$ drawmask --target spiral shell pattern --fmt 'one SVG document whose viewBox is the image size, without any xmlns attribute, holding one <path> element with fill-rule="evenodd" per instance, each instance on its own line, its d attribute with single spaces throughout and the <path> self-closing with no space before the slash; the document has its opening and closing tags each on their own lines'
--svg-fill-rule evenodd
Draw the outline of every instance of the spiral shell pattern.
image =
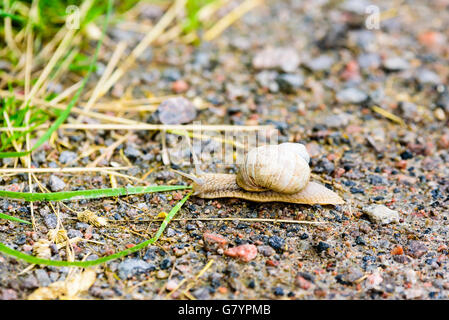
<svg viewBox="0 0 449 320">
<path fill-rule="evenodd" d="M 311 171 L 308 164 L 309 156 L 303 144 L 294 143 L 284 143 L 279 145 L 272 145 L 262 146 L 251 150 L 245 157 L 238 170 L 236 180 L 238 185 L 247 191 L 258 192 L 269 190 L 281 193 L 288 194 L 296 193 L 303 189 L 309 181 Z"/>
</svg>

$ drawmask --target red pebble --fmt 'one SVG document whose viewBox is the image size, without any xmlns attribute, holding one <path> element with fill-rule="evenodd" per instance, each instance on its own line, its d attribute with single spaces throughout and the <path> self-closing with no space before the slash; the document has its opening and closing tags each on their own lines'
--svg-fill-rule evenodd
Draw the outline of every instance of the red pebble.
<svg viewBox="0 0 449 320">
<path fill-rule="evenodd" d="M 279 265 L 279 261 L 274 260 L 270 259 L 266 261 L 266 265 L 268 266 L 277 267 Z"/>
<path fill-rule="evenodd" d="M 186 92 L 189 88 L 189 87 L 188 83 L 183 80 L 178 80 L 172 83 L 172 89 L 174 92 L 179 94 L 180 93 Z"/>
<path fill-rule="evenodd" d="M 439 147 L 443 149 L 449 149 L 449 134 L 445 134 L 441 136 L 438 142 Z"/>
<path fill-rule="evenodd" d="M 396 247 L 392 249 L 391 254 L 394 255 L 400 255 L 404 254 L 404 250 L 403 250 L 402 246 L 399 245 L 397 246 Z"/>
<path fill-rule="evenodd" d="M 216 243 L 220 246 L 225 246 L 228 242 L 228 240 L 224 237 L 218 234 L 212 233 L 204 233 L 204 235 L 203 236 L 205 241 L 209 243 Z"/>
<path fill-rule="evenodd" d="M 251 244 L 245 244 L 233 248 L 227 249 L 224 253 L 225 255 L 233 257 L 237 257 L 243 261 L 248 262 L 252 260 L 256 257 L 258 252 L 256 246 Z"/>
<path fill-rule="evenodd" d="M 441 33 L 434 31 L 428 31 L 421 33 L 418 37 L 419 42 L 424 45 L 428 47 L 432 47 L 443 43 L 444 41 L 444 37 Z"/>
<path fill-rule="evenodd" d="M 346 66 L 341 75 L 342 77 L 342 79 L 347 80 L 356 79 L 359 77 L 360 77 L 359 71 L 359 67 L 357 61 L 353 60 L 346 65 Z"/>
<path fill-rule="evenodd" d="M 296 284 L 301 288 L 305 290 L 307 290 L 312 286 L 311 282 L 307 280 L 301 276 L 297 276 L 296 279 Z"/>
<path fill-rule="evenodd" d="M 406 169 L 407 167 L 407 161 L 405 160 L 401 160 L 397 161 L 395 165 L 396 167 L 397 168 L 402 169 Z"/>
</svg>

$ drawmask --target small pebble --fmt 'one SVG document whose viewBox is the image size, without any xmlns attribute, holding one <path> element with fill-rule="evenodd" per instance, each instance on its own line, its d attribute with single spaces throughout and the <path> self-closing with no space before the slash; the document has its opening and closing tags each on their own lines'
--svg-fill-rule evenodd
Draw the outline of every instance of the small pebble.
<svg viewBox="0 0 449 320">
<path fill-rule="evenodd" d="M 46 226 L 50 229 L 55 229 L 57 225 L 57 218 L 55 214 L 51 213 L 49 214 L 47 214 L 44 218 L 44 222 Z"/>
<path fill-rule="evenodd" d="M 66 184 L 58 177 L 54 175 L 51 175 L 49 181 L 51 191 L 56 192 L 61 191 L 65 188 Z"/>
<path fill-rule="evenodd" d="M 400 57 L 390 57 L 392 58 L 387 58 L 387 59 L 383 61 L 383 66 L 386 70 L 391 71 L 400 71 L 405 70 L 409 68 L 409 64 L 407 61 Z"/>
<path fill-rule="evenodd" d="M 152 265 L 148 263 L 143 260 L 135 258 L 129 258 L 121 262 L 118 266 L 118 274 L 121 279 L 126 279 L 138 274 L 143 273 L 145 273 L 151 271 L 155 269 L 154 265 Z"/>
<path fill-rule="evenodd" d="M 346 113 L 342 113 L 340 114 L 332 115 L 325 117 L 323 122 L 328 128 L 332 128 L 336 129 L 344 127 L 348 125 L 352 117 L 352 116 Z"/>
<path fill-rule="evenodd" d="M 188 123 L 192 121 L 196 118 L 196 110 L 194 106 L 190 101 L 185 98 L 181 97 L 173 97 L 175 98 L 170 98 L 162 102 L 158 107 L 159 118 L 162 124 L 171 124 L 169 125 Z"/>
<path fill-rule="evenodd" d="M 325 251 L 330 248 L 330 245 L 322 241 L 320 241 L 316 247 L 317 252 L 320 253 L 324 251 Z"/>
<path fill-rule="evenodd" d="M 280 91 L 281 91 L 285 93 L 294 93 L 303 85 L 304 81 L 304 79 L 302 75 L 296 74 L 280 74 L 276 79 L 276 83 L 277 81 Z"/>
<path fill-rule="evenodd" d="M 428 249 L 427 247 L 423 242 L 415 240 L 411 240 L 408 245 L 406 249 L 407 254 L 413 257 L 414 258 L 419 258 L 423 256 L 427 251 L 428 253 Z"/>
<path fill-rule="evenodd" d="M 367 214 L 371 221 L 378 224 L 385 225 L 391 223 L 398 223 L 399 221 L 399 215 L 397 211 L 389 209 L 389 208 L 383 205 L 374 205 L 368 206 L 362 209 Z"/>
<path fill-rule="evenodd" d="M 48 274 L 45 270 L 41 269 L 36 269 L 35 271 L 35 275 L 41 287 L 46 287 L 50 285 L 51 283 L 51 281 Z"/>
<path fill-rule="evenodd" d="M 334 62 L 334 59 L 330 56 L 326 55 L 322 55 L 318 57 L 313 59 L 306 63 L 307 67 L 313 71 L 318 71 L 329 70 L 332 66 Z"/>
<path fill-rule="evenodd" d="M 257 53 L 254 57 L 252 62 L 254 69 L 280 69 L 286 72 L 290 72 L 295 71 L 298 67 L 300 63 L 300 59 L 298 54 L 294 48 L 288 48 L 279 47 L 277 48 L 267 48 Z"/>
<path fill-rule="evenodd" d="M 269 257 L 275 254 L 275 250 L 271 247 L 266 245 L 262 245 L 257 247 L 258 251 L 259 252 L 263 255 L 267 257 Z"/>
<path fill-rule="evenodd" d="M 59 162 L 62 164 L 72 163 L 77 157 L 77 154 L 73 152 L 69 151 L 62 151 L 59 157 Z"/>
<path fill-rule="evenodd" d="M 277 296 L 282 296 L 284 295 L 284 291 L 283 288 L 280 287 L 276 287 L 274 290 L 274 294 Z"/>
<path fill-rule="evenodd" d="M 240 258 L 243 262 L 248 262 L 256 258 L 258 251 L 256 246 L 251 244 L 246 244 L 231 248 L 230 248 L 224 251 L 224 254 L 228 256 Z"/>
<path fill-rule="evenodd" d="M 278 250 L 283 250 L 285 245 L 285 240 L 282 238 L 278 236 L 273 236 L 269 238 L 268 243 L 273 249 Z"/>
<path fill-rule="evenodd" d="M 168 278 L 169 274 L 168 272 L 163 270 L 159 270 L 156 274 L 156 278 L 159 279 L 164 279 Z"/>
<path fill-rule="evenodd" d="M 367 100 L 368 96 L 367 94 L 359 89 L 350 87 L 352 88 L 347 88 L 342 90 L 337 93 L 336 97 L 338 101 L 339 102 L 344 104 L 349 103 L 359 104 Z"/>
</svg>

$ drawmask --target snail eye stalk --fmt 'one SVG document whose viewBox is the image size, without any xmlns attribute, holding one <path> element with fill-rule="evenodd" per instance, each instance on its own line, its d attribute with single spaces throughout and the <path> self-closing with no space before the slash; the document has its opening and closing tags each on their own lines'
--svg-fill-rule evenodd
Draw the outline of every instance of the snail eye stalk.
<svg viewBox="0 0 449 320">
<path fill-rule="evenodd" d="M 203 179 L 199 178 L 194 175 L 185 173 L 177 170 L 171 170 L 174 172 L 182 176 L 192 180 L 193 181 L 197 184 L 200 185 L 204 184 L 204 183 Z"/>
</svg>

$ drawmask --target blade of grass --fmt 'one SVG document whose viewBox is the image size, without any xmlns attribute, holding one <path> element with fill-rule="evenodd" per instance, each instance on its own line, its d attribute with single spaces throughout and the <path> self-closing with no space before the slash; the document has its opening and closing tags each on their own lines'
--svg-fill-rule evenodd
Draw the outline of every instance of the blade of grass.
<svg viewBox="0 0 449 320">
<path fill-rule="evenodd" d="M 99 51 L 103 41 L 107 28 L 112 10 L 113 4 L 113 0 L 108 0 L 108 7 L 105 21 L 101 37 L 97 45 L 94 56 L 90 65 L 86 76 L 83 80 L 82 84 L 74 96 L 71 100 L 67 107 L 50 127 L 38 140 L 31 149 L 26 151 L 20 152 L 0 152 L 0 158 L 19 157 L 26 156 L 39 147 L 46 141 L 50 138 L 52 134 L 56 131 L 61 124 L 66 120 L 70 113 L 72 108 L 76 103 L 80 96 L 96 64 L 98 56 Z"/>
<path fill-rule="evenodd" d="M 56 201 L 69 200 L 92 199 L 106 197 L 111 197 L 136 194 L 148 193 L 177 190 L 190 189 L 190 186 L 175 185 L 173 186 L 156 186 L 134 187 L 111 188 L 99 189 L 83 190 L 62 192 L 44 193 L 29 193 L 0 190 L 0 198 L 5 198 L 29 201 Z"/>
<path fill-rule="evenodd" d="M 31 223 L 25 220 L 8 215 L 1 213 L 0 214 L 0 219 L 4 219 L 13 221 L 27 224 L 31 224 Z"/>
<path fill-rule="evenodd" d="M 24 23 L 28 20 L 20 16 L 12 14 L 9 13 L 4 11 L 5 10 L 0 9 L 0 18 L 4 18 L 6 17 L 11 18 L 11 20 L 21 23 Z"/>
<path fill-rule="evenodd" d="M 157 241 L 164 231 L 168 224 L 173 218 L 190 196 L 192 193 L 190 192 L 173 207 L 162 223 L 155 235 L 150 239 L 140 243 L 133 247 L 105 257 L 90 261 L 57 261 L 44 259 L 35 257 L 10 248 L 4 244 L 0 242 L 0 252 L 14 257 L 18 259 L 23 260 L 29 263 L 36 264 L 57 266 L 76 267 L 81 267 L 85 268 L 103 263 L 123 257 L 132 253 L 136 252 Z"/>
</svg>

